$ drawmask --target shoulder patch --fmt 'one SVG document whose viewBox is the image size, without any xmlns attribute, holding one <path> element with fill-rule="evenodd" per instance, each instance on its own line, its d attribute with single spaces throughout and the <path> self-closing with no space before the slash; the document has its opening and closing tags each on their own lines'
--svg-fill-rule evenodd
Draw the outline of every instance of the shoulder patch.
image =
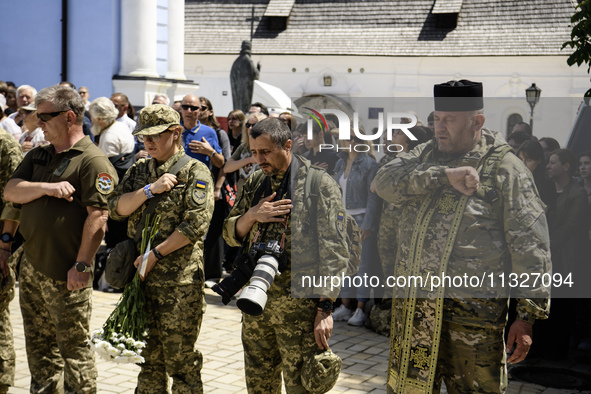
<svg viewBox="0 0 591 394">
<path fill-rule="evenodd" d="M 113 178 L 110 174 L 106 173 L 100 173 L 97 177 L 95 184 L 97 191 L 101 193 L 102 194 L 108 194 L 112 191 L 114 186 L 114 182 Z"/>
<path fill-rule="evenodd" d="M 192 193 L 192 198 L 195 203 L 199 205 L 202 205 L 206 200 L 206 189 L 207 181 L 200 180 L 196 180 L 195 185 L 195 187 Z"/>
<path fill-rule="evenodd" d="M 341 235 L 344 233 L 345 229 L 345 224 L 346 216 L 344 212 L 338 212 L 336 226 L 338 230 Z"/>
</svg>

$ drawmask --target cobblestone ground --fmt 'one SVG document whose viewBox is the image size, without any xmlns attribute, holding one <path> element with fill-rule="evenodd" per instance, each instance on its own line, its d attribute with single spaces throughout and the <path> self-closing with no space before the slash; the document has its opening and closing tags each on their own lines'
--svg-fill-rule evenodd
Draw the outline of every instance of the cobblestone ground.
<svg viewBox="0 0 591 394">
<path fill-rule="evenodd" d="M 246 393 L 244 374 L 243 354 L 240 339 L 240 327 L 241 315 L 234 302 L 228 306 L 224 306 L 218 296 L 206 289 L 207 309 L 198 342 L 198 346 L 204 357 L 203 377 L 205 393 Z M 342 370 L 337 384 L 330 393 L 386 393 L 386 376 L 389 339 L 362 327 L 352 327 L 343 322 L 337 322 L 330 343 L 332 349 L 343 359 Z M 105 361 L 97 357 L 98 379 L 98 388 L 100 393 L 133 393 L 139 369 L 137 365 L 123 365 Z M 18 288 L 17 295 L 10 305 L 17 359 L 15 386 L 10 389 L 10 393 L 29 393 L 30 378 L 25 351 L 25 341 L 22 326 L 22 320 L 18 304 Z M 100 328 L 115 306 L 120 294 L 113 294 L 95 291 L 93 297 L 93 311 L 91 329 Z M 509 385 L 509 393 L 579 393 L 579 391 L 569 391 L 546 388 L 540 386 L 512 381 Z M 571 361 L 565 361 L 561 366 L 582 372 L 591 373 L 591 365 L 577 364 Z M 557 366 L 556 362 L 547 363 L 551 366 Z"/>
</svg>

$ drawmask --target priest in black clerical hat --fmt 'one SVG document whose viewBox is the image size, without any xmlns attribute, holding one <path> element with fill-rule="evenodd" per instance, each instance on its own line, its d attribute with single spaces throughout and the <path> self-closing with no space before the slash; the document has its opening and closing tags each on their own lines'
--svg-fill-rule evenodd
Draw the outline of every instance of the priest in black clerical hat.
<svg viewBox="0 0 591 394">
<path fill-rule="evenodd" d="M 507 385 L 507 366 L 524 360 L 532 343 L 532 326 L 534 321 L 548 318 L 550 287 L 530 282 L 530 287 L 504 286 L 497 281 L 493 284 L 451 283 L 459 278 L 481 278 L 484 272 L 494 278 L 547 276 L 552 274 L 548 229 L 544 208 L 531 173 L 499 133 L 484 127 L 482 83 L 461 80 L 435 85 L 434 140 L 418 146 L 408 153 L 402 152 L 378 170 L 373 180 L 377 195 L 400 209 L 399 220 L 396 224 L 395 240 L 398 246 L 391 275 L 398 278 L 411 275 L 456 278 L 436 288 L 410 284 L 407 288 L 395 287 L 392 291 L 391 347 L 387 383 L 388 393 L 439 393 L 444 382 L 449 393 L 505 393 Z M 517 318 L 506 327 L 510 296 L 515 297 Z"/>
<path fill-rule="evenodd" d="M 474 82 L 467 80 L 462 80 L 458 81 L 449 81 L 445 83 L 434 85 L 435 111 L 474 111 L 483 109 L 483 88 L 481 82 Z"/>
</svg>

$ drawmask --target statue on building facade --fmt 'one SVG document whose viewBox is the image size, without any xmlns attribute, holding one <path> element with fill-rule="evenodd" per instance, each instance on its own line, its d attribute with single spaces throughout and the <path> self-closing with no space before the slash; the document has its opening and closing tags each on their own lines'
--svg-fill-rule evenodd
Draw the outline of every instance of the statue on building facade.
<svg viewBox="0 0 591 394">
<path fill-rule="evenodd" d="M 247 113 L 252 101 L 254 81 L 259 79 L 259 68 L 254 63 L 251 57 L 251 47 L 252 45 L 250 41 L 246 40 L 242 42 L 242 48 L 239 56 L 232 65 L 230 76 L 232 93 L 233 107 L 235 109 L 239 109 L 246 113 Z"/>
</svg>

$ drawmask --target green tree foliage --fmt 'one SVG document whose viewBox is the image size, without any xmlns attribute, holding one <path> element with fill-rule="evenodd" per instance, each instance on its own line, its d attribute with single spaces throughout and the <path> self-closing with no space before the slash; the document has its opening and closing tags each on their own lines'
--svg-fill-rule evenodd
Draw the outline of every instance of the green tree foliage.
<svg viewBox="0 0 591 394">
<path fill-rule="evenodd" d="M 591 0 L 584 0 L 579 3 L 576 8 L 576 11 L 571 18 L 571 22 L 573 26 L 571 34 L 571 40 L 564 43 L 561 49 L 563 49 L 568 46 L 575 50 L 568 58 L 566 63 L 570 66 L 576 64 L 579 66 L 584 63 L 588 65 L 588 74 L 591 70 Z M 591 97 L 591 88 L 583 95 L 586 97 Z"/>
</svg>

